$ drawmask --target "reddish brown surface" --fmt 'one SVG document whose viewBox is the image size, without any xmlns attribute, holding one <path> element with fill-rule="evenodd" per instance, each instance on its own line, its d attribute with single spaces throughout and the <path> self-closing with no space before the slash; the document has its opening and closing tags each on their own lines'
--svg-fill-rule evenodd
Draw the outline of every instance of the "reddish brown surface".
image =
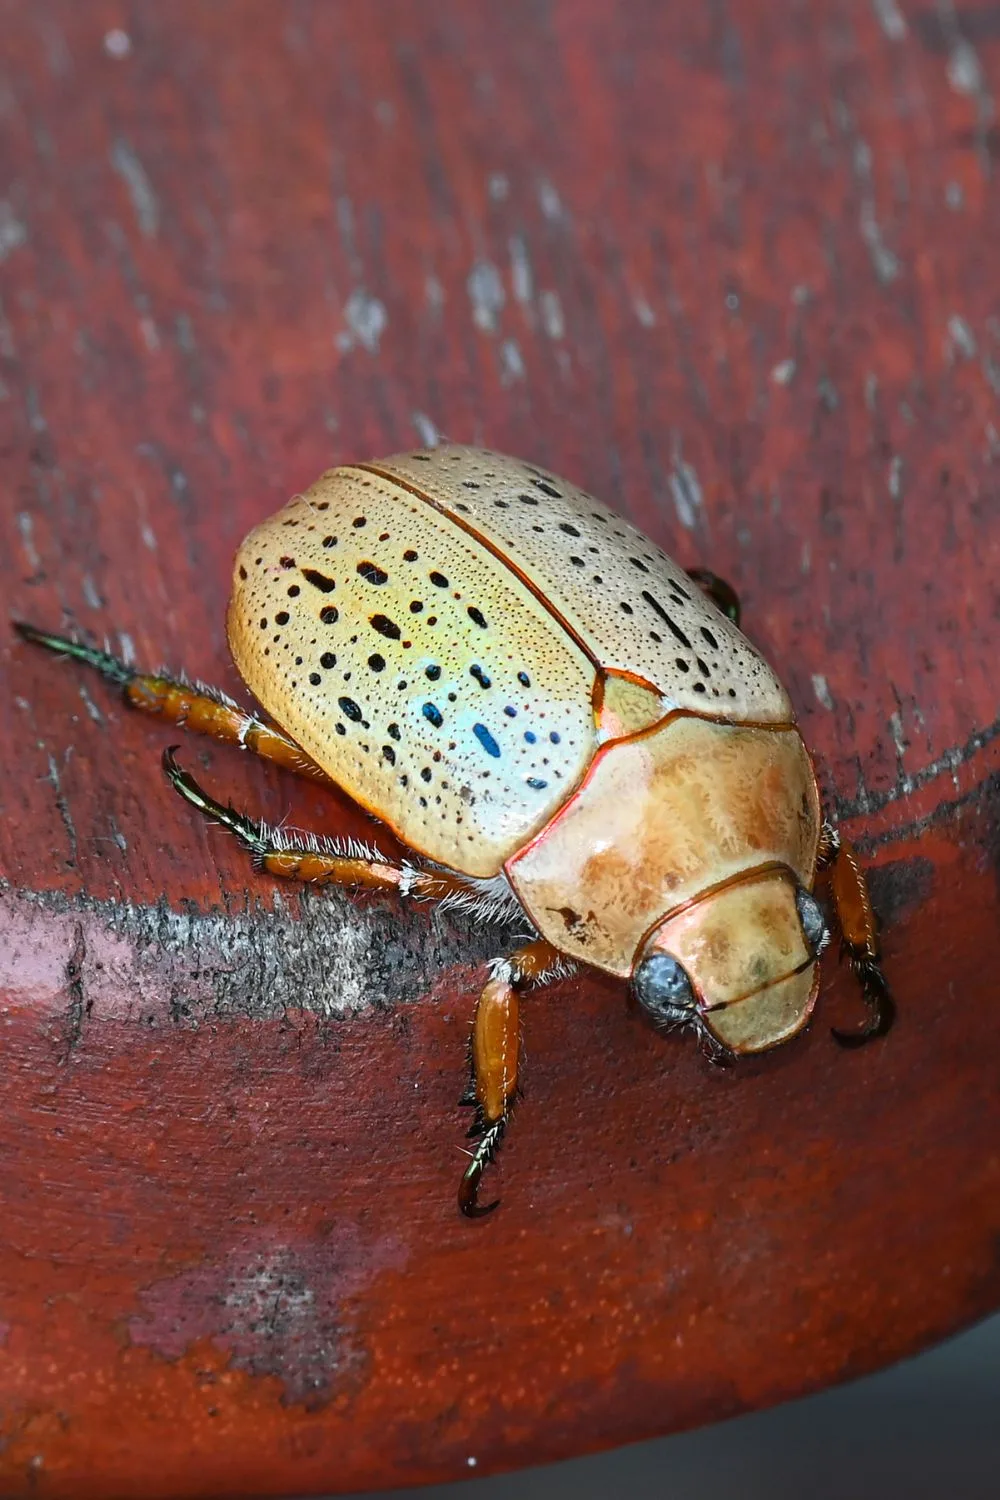
<svg viewBox="0 0 1000 1500">
<path fill-rule="evenodd" d="M 613 500 L 684 560 L 706 562 L 740 585 L 749 627 L 785 676 L 846 825 L 873 861 L 900 1021 L 887 1042 L 847 1056 L 826 1028 L 855 1014 L 852 988 L 830 959 L 818 1022 L 802 1041 L 727 1073 L 644 1030 L 615 984 L 590 977 L 525 1003 L 525 1097 L 505 1156 L 502 1211 L 476 1226 L 454 1212 L 465 1041 L 474 991 L 498 938 L 388 905 L 281 896 L 168 793 L 155 762 L 165 735 L 68 669 L 8 640 L 0 657 L 7 710 L 0 720 L 3 1009 L 0 1132 L 0 1471 L 5 1495 L 287 1494 L 481 1473 L 713 1419 L 871 1369 L 940 1337 L 1000 1303 L 997 626 L 1000 351 L 996 95 L 1000 82 L 1000 10 L 994 5 L 602 2 L 320 4 L 4 0 L 3 382 L 3 604 L 45 623 L 129 634 L 141 659 L 167 659 L 229 687 L 222 619 L 230 554 L 246 527 L 330 463 L 395 450 L 435 427 L 540 460 Z M 205 779 L 273 817 L 357 830 L 361 820 L 317 791 L 217 749 Z M 351 1019 L 320 1019 L 309 1006 L 366 1003 Z M 123 61 L 101 49 L 116 25 L 133 40 Z"/>
</svg>

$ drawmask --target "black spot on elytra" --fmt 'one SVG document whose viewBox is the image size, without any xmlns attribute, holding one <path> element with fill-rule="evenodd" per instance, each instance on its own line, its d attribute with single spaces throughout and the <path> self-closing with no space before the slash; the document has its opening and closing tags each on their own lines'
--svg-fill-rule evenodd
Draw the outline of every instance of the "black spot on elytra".
<svg viewBox="0 0 1000 1500">
<path fill-rule="evenodd" d="M 562 498 L 560 491 L 545 481 L 537 477 L 533 477 L 530 482 L 543 493 L 552 498 Z"/>
<path fill-rule="evenodd" d="M 368 658 L 368 665 L 370 669 L 376 672 L 380 672 L 384 670 L 386 664 L 383 656 L 378 653 L 373 653 Z"/>
<path fill-rule="evenodd" d="M 383 745 L 381 749 L 382 757 L 391 765 L 395 765 L 396 759 L 395 751 L 391 745 Z"/>
<path fill-rule="evenodd" d="M 435 727 L 441 727 L 443 721 L 443 717 L 439 709 L 433 703 L 427 702 L 423 704 L 422 711 L 424 717 Z"/>
<path fill-rule="evenodd" d="M 336 606 L 328 605 L 321 609 L 319 618 L 325 624 L 331 624 L 336 623 L 339 618 L 339 612 Z"/>
<path fill-rule="evenodd" d="M 425 668 L 425 674 L 428 679 L 432 681 L 438 680 L 441 675 L 441 669 L 439 665 L 432 663 Z"/>
<path fill-rule="evenodd" d="M 362 711 L 358 704 L 353 699 L 343 696 L 338 699 L 339 705 L 345 716 L 354 722 L 361 722 L 363 716 Z"/>
<path fill-rule="evenodd" d="M 447 577 L 438 571 L 434 570 L 428 575 L 431 583 L 440 588 L 445 588 L 449 587 L 449 581 Z"/>
<path fill-rule="evenodd" d="M 400 628 L 393 620 L 381 613 L 376 613 L 370 617 L 369 623 L 376 632 L 386 638 L 395 640 L 400 638 Z"/>
<path fill-rule="evenodd" d="M 290 569 L 295 567 L 295 559 L 287 555 L 280 558 L 280 566 L 284 569 Z"/>
<path fill-rule="evenodd" d="M 645 600 L 667 626 L 676 639 L 687 649 L 692 649 L 691 642 L 685 633 L 673 620 L 665 609 L 649 591 L 644 590 L 641 597 Z"/>
<path fill-rule="evenodd" d="M 569 536 L 576 538 L 580 538 L 580 532 L 576 527 L 567 522 L 563 522 L 558 524 L 560 531 Z"/>
<path fill-rule="evenodd" d="M 476 625 L 483 629 L 487 629 L 487 621 L 479 609 L 471 605 L 467 610 L 468 615 Z"/>
<path fill-rule="evenodd" d="M 314 686 L 319 686 L 322 681 L 321 674 L 314 671 L 309 674 L 309 682 Z"/>
<path fill-rule="evenodd" d="M 335 587 L 335 581 L 317 570 L 312 568 L 304 568 L 301 575 L 313 586 L 324 593 L 330 593 Z"/>
<path fill-rule="evenodd" d="M 385 584 L 389 578 L 386 571 L 370 560 L 364 560 L 357 564 L 356 570 L 358 574 L 371 584 L 378 586 Z"/>
<path fill-rule="evenodd" d="M 280 626 L 283 626 L 287 624 L 289 620 L 289 614 L 285 611 L 279 611 L 275 616 L 275 623 Z"/>
<path fill-rule="evenodd" d="M 716 638 L 712 632 L 705 626 L 700 626 L 700 632 L 703 638 L 713 650 L 718 650 L 718 643 Z"/>
<path fill-rule="evenodd" d="M 478 664 L 474 664 L 470 669 L 470 675 L 479 683 L 480 687 L 487 689 L 491 687 L 491 680 L 488 676 Z"/>
<path fill-rule="evenodd" d="M 327 651 L 322 654 L 320 658 L 320 664 L 325 670 L 330 670 L 336 666 L 337 658 L 334 653 Z"/>
</svg>

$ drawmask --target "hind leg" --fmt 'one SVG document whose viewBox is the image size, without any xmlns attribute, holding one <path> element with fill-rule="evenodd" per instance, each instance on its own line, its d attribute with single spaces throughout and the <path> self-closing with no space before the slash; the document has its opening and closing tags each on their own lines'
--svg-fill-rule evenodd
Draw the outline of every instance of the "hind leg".
<svg viewBox="0 0 1000 1500">
<path fill-rule="evenodd" d="M 866 879 L 853 846 L 842 839 L 830 823 L 823 823 L 818 857 L 819 869 L 826 872 L 844 946 L 861 987 L 868 1010 L 867 1020 L 857 1032 L 846 1033 L 833 1029 L 834 1038 L 844 1047 L 855 1048 L 888 1032 L 895 1018 L 895 1006 L 882 970 L 878 925 L 872 906 Z"/>
</svg>

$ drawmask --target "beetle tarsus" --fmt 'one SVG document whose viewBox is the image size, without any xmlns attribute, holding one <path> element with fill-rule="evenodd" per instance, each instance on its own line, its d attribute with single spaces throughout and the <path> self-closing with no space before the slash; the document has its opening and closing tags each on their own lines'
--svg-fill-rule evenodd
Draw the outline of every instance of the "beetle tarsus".
<svg viewBox="0 0 1000 1500">
<path fill-rule="evenodd" d="M 126 686 L 137 674 L 120 659 L 105 651 L 89 646 L 78 640 L 42 630 L 24 621 L 14 620 L 12 624 L 16 632 L 26 641 L 46 648 L 61 656 L 73 658 L 93 667 L 106 678 L 120 686 Z"/>
<path fill-rule="evenodd" d="M 499 1205 L 499 1197 L 487 1204 L 479 1204 L 478 1199 L 479 1186 L 486 1166 L 494 1161 L 506 1128 L 506 1117 L 502 1117 L 488 1126 L 472 1154 L 461 1181 L 458 1194 L 458 1203 L 461 1213 L 467 1218 L 481 1218 L 494 1211 Z"/>
<path fill-rule="evenodd" d="M 861 985 L 863 997 L 868 1011 L 867 1019 L 857 1031 L 847 1032 L 831 1027 L 832 1035 L 839 1045 L 846 1049 L 856 1049 L 888 1033 L 895 1021 L 896 1007 L 886 980 L 877 961 L 868 954 L 855 952 L 848 946 L 851 965 Z"/>
<path fill-rule="evenodd" d="M 210 796 L 189 773 L 177 764 L 176 753 L 179 747 L 175 745 L 164 750 L 162 757 L 162 767 L 168 780 L 181 797 L 200 812 L 206 819 L 227 829 L 258 859 L 263 857 L 267 849 L 259 825 L 247 816 L 236 811 L 231 805 L 225 806 Z"/>
</svg>

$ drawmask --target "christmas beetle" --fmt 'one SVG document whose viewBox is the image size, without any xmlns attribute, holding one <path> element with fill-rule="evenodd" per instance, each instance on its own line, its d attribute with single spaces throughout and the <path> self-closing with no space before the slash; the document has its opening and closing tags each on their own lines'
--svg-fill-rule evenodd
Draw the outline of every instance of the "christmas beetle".
<svg viewBox="0 0 1000 1500">
<path fill-rule="evenodd" d="M 165 774 L 188 803 L 239 838 L 262 870 L 293 880 L 396 891 L 401 897 L 461 904 L 486 919 L 514 911 L 530 924 L 532 939 L 494 965 L 476 1008 L 471 1044 L 474 1147 L 458 1193 L 462 1213 L 481 1216 L 478 1185 L 504 1134 L 518 1087 L 518 994 L 586 963 L 627 980 L 639 1005 L 659 1028 L 690 1028 L 717 1061 L 770 1048 L 800 1032 L 813 1010 L 827 929 L 813 891 L 818 871 L 828 870 L 835 913 L 869 1008 L 861 1031 L 837 1038 L 850 1047 L 888 1030 L 894 1010 L 880 966 L 876 923 L 857 856 L 822 817 L 814 770 L 783 686 L 740 630 L 733 591 L 709 572 L 686 572 L 607 506 L 541 468 L 487 451 L 450 446 L 332 469 L 250 533 L 237 553 L 227 624 L 235 665 L 273 723 L 249 715 L 221 694 L 176 678 L 147 674 L 86 645 L 20 624 L 23 637 L 89 663 L 121 686 L 128 704 L 342 788 L 394 831 L 416 860 L 398 864 L 353 843 L 289 836 L 214 800 L 167 750 Z"/>
</svg>

